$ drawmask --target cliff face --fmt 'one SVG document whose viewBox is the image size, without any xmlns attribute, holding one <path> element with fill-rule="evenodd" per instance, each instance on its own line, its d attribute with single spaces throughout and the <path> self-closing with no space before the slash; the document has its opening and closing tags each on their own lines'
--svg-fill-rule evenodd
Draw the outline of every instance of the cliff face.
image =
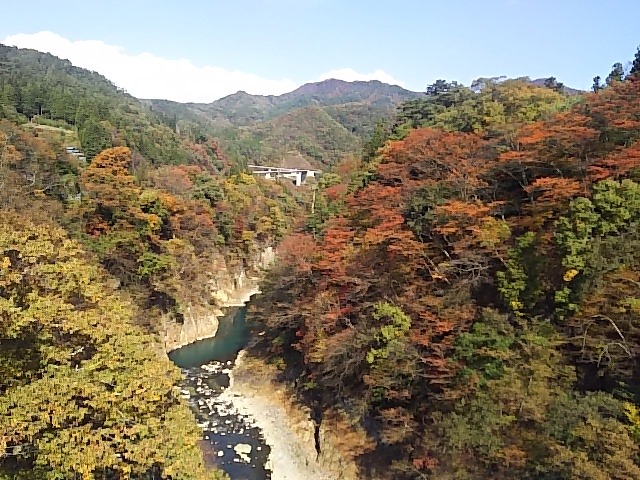
<svg viewBox="0 0 640 480">
<path fill-rule="evenodd" d="M 296 394 L 289 386 L 282 383 L 277 379 L 280 373 L 275 367 L 242 351 L 236 360 L 230 380 L 230 387 L 223 393 L 223 397 L 231 402 L 238 411 L 252 418 L 262 431 L 266 442 L 271 448 L 269 463 L 273 479 L 302 478 L 310 480 L 356 480 L 363 477 L 356 463 L 356 457 L 372 448 L 371 442 L 362 428 L 350 421 L 344 413 L 333 411 L 325 412 L 320 422 L 314 421 L 311 409 L 296 400 Z"/>
<path fill-rule="evenodd" d="M 210 274 L 209 287 L 210 295 L 197 305 L 186 305 L 183 312 L 183 323 L 178 323 L 169 319 L 165 318 L 163 335 L 165 351 L 168 352 L 199 340 L 213 336 L 217 333 L 219 322 L 218 318 L 224 316 L 224 310 L 233 307 L 242 306 L 248 302 L 252 295 L 259 293 L 259 276 L 262 270 L 270 266 L 275 261 L 275 251 L 272 246 L 268 246 L 257 253 L 247 264 L 234 265 L 222 256 L 218 258 L 217 265 Z"/>
</svg>

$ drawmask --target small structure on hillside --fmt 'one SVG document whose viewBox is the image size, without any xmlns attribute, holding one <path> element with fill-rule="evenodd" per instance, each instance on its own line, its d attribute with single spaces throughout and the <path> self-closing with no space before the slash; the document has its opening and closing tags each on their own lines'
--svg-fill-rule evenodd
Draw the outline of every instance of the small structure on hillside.
<svg viewBox="0 0 640 480">
<path fill-rule="evenodd" d="M 248 167 L 254 175 L 262 176 L 267 179 L 288 178 L 292 180 L 295 186 L 299 186 L 303 184 L 308 177 L 315 177 L 321 173 L 321 171 L 313 168 L 309 162 L 298 152 L 289 152 L 283 159 L 281 163 L 282 167 L 277 167 L 257 165 L 248 165 Z"/>
<path fill-rule="evenodd" d="M 79 161 L 86 162 L 86 157 L 84 153 L 74 146 L 67 146 L 66 149 L 66 153 L 73 156 L 77 157 Z"/>
</svg>

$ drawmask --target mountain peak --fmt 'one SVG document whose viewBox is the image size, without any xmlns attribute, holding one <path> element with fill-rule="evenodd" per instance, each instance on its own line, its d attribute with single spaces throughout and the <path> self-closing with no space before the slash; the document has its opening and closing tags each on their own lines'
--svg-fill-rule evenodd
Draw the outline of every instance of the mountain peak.
<svg viewBox="0 0 640 480">
<path fill-rule="evenodd" d="M 292 92 L 283 95 L 287 96 L 311 95 L 332 96 L 338 96 L 346 94 L 352 94 L 369 95 L 373 93 L 392 94 L 410 94 L 414 93 L 395 85 L 389 85 L 378 80 L 360 81 L 347 81 L 333 78 L 329 78 L 318 82 L 312 82 L 304 84 Z"/>
</svg>

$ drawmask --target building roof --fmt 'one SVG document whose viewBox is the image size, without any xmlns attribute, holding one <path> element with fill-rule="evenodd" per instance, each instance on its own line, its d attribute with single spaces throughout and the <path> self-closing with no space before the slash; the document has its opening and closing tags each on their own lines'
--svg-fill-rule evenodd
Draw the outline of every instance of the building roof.
<svg viewBox="0 0 640 480">
<path fill-rule="evenodd" d="M 317 170 L 297 151 L 291 151 L 293 152 L 288 152 L 282 160 L 281 165 L 282 168 L 296 169 L 307 170 Z"/>
</svg>

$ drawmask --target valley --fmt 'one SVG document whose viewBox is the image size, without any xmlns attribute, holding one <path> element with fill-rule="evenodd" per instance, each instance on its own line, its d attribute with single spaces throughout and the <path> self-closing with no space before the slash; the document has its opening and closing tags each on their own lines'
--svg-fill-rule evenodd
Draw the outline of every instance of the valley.
<svg viewBox="0 0 640 480">
<path fill-rule="evenodd" d="M 43 52 L 0 45 L 0 480 L 267 480 L 325 479 L 406 480 L 442 479 L 605 480 L 640 479 L 640 395 L 637 359 L 640 348 L 640 50 L 626 68 L 617 62 L 604 82 L 597 76 L 590 92 L 568 88 L 554 78 L 479 78 L 468 85 L 439 79 L 418 93 L 374 80 L 349 82 L 335 79 L 309 83 L 283 95 L 253 95 L 241 91 L 207 104 L 135 98 L 99 74 Z"/>
</svg>

